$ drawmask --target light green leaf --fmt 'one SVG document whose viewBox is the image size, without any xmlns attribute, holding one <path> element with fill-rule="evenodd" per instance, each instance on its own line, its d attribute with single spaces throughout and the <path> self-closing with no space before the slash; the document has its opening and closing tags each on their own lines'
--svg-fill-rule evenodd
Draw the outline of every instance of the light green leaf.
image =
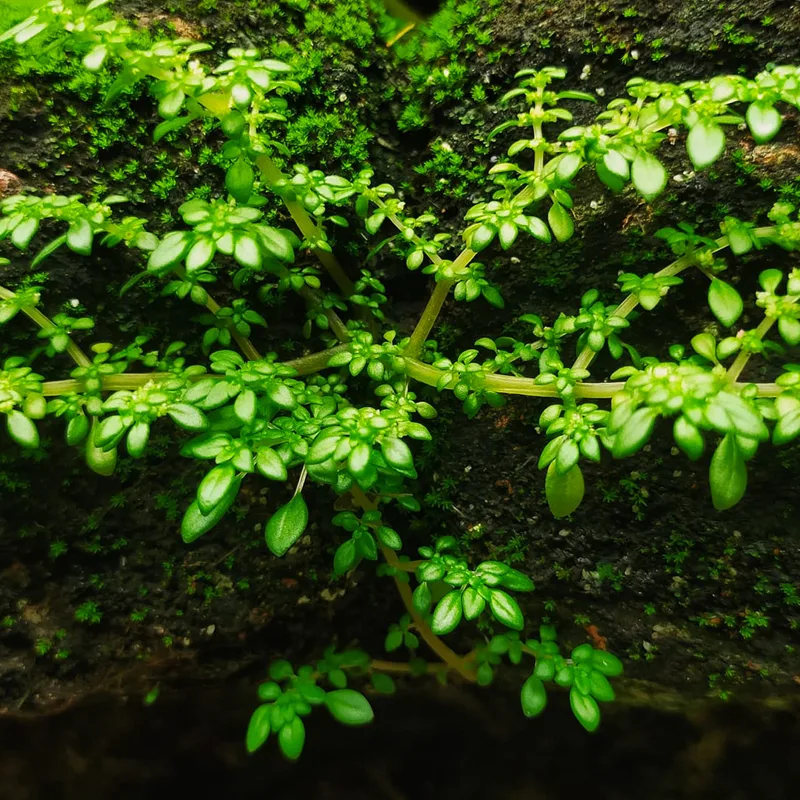
<svg viewBox="0 0 800 800">
<path fill-rule="evenodd" d="M 574 685 L 570 690 L 570 705 L 574 715 L 583 727 L 589 732 L 594 732 L 599 725 L 600 719 L 600 711 L 596 701 L 590 696 L 582 694 Z"/>
<path fill-rule="evenodd" d="M 295 716 L 291 721 L 283 725 L 280 729 L 278 735 L 279 746 L 285 757 L 291 761 L 296 761 L 300 756 L 304 747 L 305 737 L 305 728 L 303 722 L 299 717 Z"/>
<path fill-rule="evenodd" d="M 290 501 L 275 512 L 268 522 L 265 535 L 267 546 L 276 556 L 283 556 L 304 532 L 308 521 L 308 509 L 302 494 L 297 494 Z"/>
<path fill-rule="evenodd" d="M 244 158 L 239 158 L 226 173 L 225 184 L 226 189 L 234 198 L 239 204 L 246 204 L 252 194 L 255 174 L 253 169 L 249 162 Z"/>
<path fill-rule="evenodd" d="M 176 265 L 185 255 L 191 242 L 191 234 L 186 231 L 168 233 L 150 255 L 148 260 L 147 271 L 161 273 Z"/>
<path fill-rule="evenodd" d="M 38 447 L 39 443 L 39 435 L 38 430 L 34 422 L 17 409 L 11 409 L 7 414 L 6 425 L 7 423 L 7 431 L 12 440 L 22 447 L 28 449 L 32 449 Z"/>
<path fill-rule="evenodd" d="M 690 128 L 687 140 L 687 151 L 695 169 L 703 169 L 714 163 L 724 151 L 726 138 L 723 129 L 717 124 L 711 120 L 701 119 Z"/>
<path fill-rule="evenodd" d="M 578 508 L 583 498 L 585 489 L 583 476 L 580 468 L 577 464 L 564 475 L 559 475 L 556 470 L 555 462 L 551 462 L 548 468 L 545 483 L 546 498 L 551 511 L 555 518 L 562 518 L 569 515 Z"/>
<path fill-rule="evenodd" d="M 639 151 L 633 163 L 631 173 L 632 181 L 638 192 L 649 202 L 653 200 L 664 190 L 668 178 L 666 170 L 657 157 L 645 151 Z"/>
<path fill-rule="evenodd" d="M 737 445 L 733 434 L 726 434 L 714 453 L 710 463 L 709 478 L 713 504 L 717 510 L 726 510 L 737 504 L 741 499 L 745 492 L 747 484 L 747 472 L 746 465 Z"/>
<path fill-rule="evenodd" d="M 191 503 L 184 515 L 181 525 L 181 535 L 184 542 L 189 544 L 210 530 L 220 521 L 236 499 L 241 481 L 240 476 L 231 487 L 229 492 L 220 503 L 213 507 L 212 511 L 206 515 L 202 513 L 196 500 Z"/>
<path fill-rule="evenodd" d="M 633 454 L 643 447 L 649 438 L 659 414 L 658 408 L 644 407 L 636 410 L 627 420 L 620 430 L 616 433 L 613 444 L 612 453 L 615 458 L 624 458 Z"/>
<path fill-rule="evenodd" d="M 546 706 L 547 702 L 547 693 L 544 684 L 541 679 L 531 675 L 525 682 L 522 687 L 520 696 L 523 713 L 527 717 L 535 717 L 542 713 Z"/>
<path fill-rule="evenodd" d="M 524 620 L 522 612 L 518 604 L 510 595 L 503 591 L 498 589 L 491 589 L 489 603 L 491 612 L 496 619 L 506 626 L 515 630 L 522 630 L 524 624 Z"/>
<path fill-rule="evenodd" d="M 571 238 L 574 232 L 574 225 L 572 217 L 566 209 L 559 203 L 553 203 L 548 213 L 548 223 L 557 241 L 561 244 Z"/>
<path fill-rule="evenodd" d="M 250 719 L 246 735 L 246 748 L 249 753 L 253 753 L 263 745 L 269 736 L 270 730 L 270 718 L 271 704 L 262 704 L 255 709 Z"/>
<path fill-rule="evenodd" d="M 729 327 L 735 324 L 743 310 L 743 302 L 735 287 L 715 277 L 711 282 L 708 293 L 708 302 L 713 313 L 722 324 Z"/>
<path fill-rule="evenodd" d="M 277 452 L 271 448 L 265 447 L 258 450 L 256 460 L 256 467 L 259 473 L 264 477 L 270 480 L 279 481 L 285 481 L 288 476 L 287 468 L 284 462 Z"/>
<path fill-rule="evenodd" d="M 71 224 L 66 235 L 66 240 L 67 246 L 74 252 L 86 256 L 90 255 L 92 250 L 93 234 L 92 226 L 87 219 L 79 219 Z"/>
<path fill-rule="evenodd" d="M 374 720 L 374 713 L 367 699 L 361 693 L 351 689 L 341 689 L 326 693 L 324 702 L 333 717 L 338 721 L 346 725 L 353 726 L 366 724 Z"/>
<path fill-rule="evenodd" d="M 431 628 L 436 635 L 445 635 L 453 631 L 458 625 L 462 617 L 462 599 L 460 590 L 453 590 L 445 595 L 439 602 L 433 612 L 431 623 Z"/>
<path fill-rule="evenodd" d="M 236 478 L 236 470 L 229 462 L 215 467 L 208 472 L 199 485 L 197 491 L 197 501 L 202 514 L 209 515 L 218 504 L 223 501 Z"/>
<path fill-rule="evenodd" d="M 191 431 L 200 431 L 205 430 L 208 426 L 208 420 L 206 416 L 202 411 L 191 405 L 184 403 L 176 403 L 167 407 L 167 413 L 174 422 L 181 428 Z"/>
<path fill-rule="evenodd" d="M 770 141 L 780 130 L 782 123 L 782 116 L 771 103 L 761 100 L 757 100 L 748 107 L 746 114 L 746 121 L 755 141 L 760 144 Z"/>
</svg>

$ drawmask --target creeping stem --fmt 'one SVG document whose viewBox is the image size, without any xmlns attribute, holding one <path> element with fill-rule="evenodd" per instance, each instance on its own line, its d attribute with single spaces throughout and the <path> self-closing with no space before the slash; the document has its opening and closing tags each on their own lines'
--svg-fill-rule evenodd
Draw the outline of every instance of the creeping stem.
<svg viewBox="0 0 800 800">
<path fill-rule="evenodd" d="M 20 310 L 41 328 L 44 330 L 55 328 L 55 324 L 46 316 L 33 306 L 22 306 Z M 73 360 L 78 366 L 85 367 L 91 366 L 92 361 L 69 336 L 69 339 L 66 351 Z M 15 293 L 5 288 L 0 286 L 0 299 L 5 300 L 9 300 L 15 297 Z"/>
</svg>

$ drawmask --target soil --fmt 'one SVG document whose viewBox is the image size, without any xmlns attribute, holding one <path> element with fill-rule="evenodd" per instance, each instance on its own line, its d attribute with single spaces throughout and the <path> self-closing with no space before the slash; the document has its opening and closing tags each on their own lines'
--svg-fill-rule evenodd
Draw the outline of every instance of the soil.
<svg viewBox="0 0 800 800">
<path fill-rule="evenodd" d="M 49 457 L 0 450 L 0 781 L 10 798 L 132 798 L 181 790 L 201 798 L 214 795 L 337 798 L 561 798 L 587 789 L 599 797 L 784 798 L 800 778 L 794 753 L 800 741 L 800 612 L 791 600 L 800 590 L 796 447 L 763 450 L 751 464 L 748 494 L 734 510 L 720 515 L 710 504 L 706 462 L 691 464 L 673 451 L 666 428 L 639 457 L 586 470 L 587 498 L 569 521 L 555 521 L 547 510 L 537 461 L 543 441 L 535 426 L 544 404 L 519 397 L 468 422 L 452 398 L 443 398 L 433 430 L 436 446 L 421 450 L 418 496 L 428 496 L 424 512 L 393 519 L 409 554 L 439 532 L 461 537 L 473 558 L 505 558 L 532 576 L 537 588 L 522 604 L 527 620 L 553 620 L 565 646 L 600 640 L 625 661 L 626 675 L 596 737 L 585 736 L 557 692 L 541 720 L 525 720 L 517 710 L 522 671 L 508 668 L 489 689 L 401 680 L 399 698 L 374 698 L 378 720 L 367 730 L 344 731 L 316 713 L 300 768 L 289 767 L 272 748 L 247 760 L 241 741 L 267 663 L 280 656 L 299 664 L 315 659 L 332 640 L 380 655 L 387 626 L 404 612 L 390 582 L 367 566 L 337 581 L 330 574 L 339 535 L 330 525 L 330 497 L 320 489 L 307 495 L 313 518 L 308 533 L 284 559 L 273 559 L 263 545 L 263 524 L 289 489 L 249 488 L 229 520 L 192 546 L 182 544 L 176 526 L 202 471 L 163 436 L 143 462 L 124 461 L 113 479 L 95 477 L 62 446 L 59 426 L 49 431 Z M 469 93 L 437 101 L 414 86 L 410 65 L 375 41 L 339 52 L 334 91 L 359 97 L 359 115 L 371 128 L 370 158 L 379 176 L 401 188 L 411 209 L 432 204 L 431 176 L 414 170 L 444 140 L 469 163 L 502 112 L 496 102 L 521 67 L 565 64 L 570 88 L 603 89 L 607 99 L 621 95 L 634 73 L 676 81 L 797 61 L 800 7 L 792 2 L 691 0 L 667 6 L 636 0 L 484 3 L 491 42 L 466 60 L 465 86 L 488 86 L 489 101 L 476 104 Z M 493 255 L 487 267 L 508 303 L 502 315 L 483 304 L 448 304 L 435 336 L 450 354 L 470 346 L 477 337 L 522 331 L 519 314 L 573 312 L 580 293 L 597 285 L 611 303 L 618 270 L 651 271 L 667 262 L 651 235 L 659 227 L 690 217 L 712 232 L 725 212 L 746 218 L 771 206 L 776 187 L 798 175 L 798 117 L 793 112 L 775 144 L 757 147 L 741 132 L 741 162 L 724 159 L 714 175 L 688 175 L 651 209 L 628 194 L 611 199 L 589 181 L 579 184 L 575 199 L 586 211 L 570 246 Z M 91 110 L 51 76 L 21 94 L 20 109 L 0 125 L 5 167 L 30 187 L 70 192 L 90 189 L 97 162 L 82 144 L 69 156 L 49 157 L 55 146 L 45 101 Z M 139 269 L 132 255 L 115 252 L 115 259 L 50 259 L 48 290 L 58 301 L 77 296 L 88 309 L 105 309 L 106 337 L 149 330 L 170 340 L 187 335 L 177 304 L 140 292 L 135 303 L 119 304 L 109 295 Z M 267 18 L 223 1 L 168 8 L 168 20 L 221 46 L 292 37 L 306 6 L 331 10 L 328 3 L 286 3 L 288 16 Z M 659 356 L 709 323 L 701 283 L 689 280 L 680 295 L 634 325 L 639 351 Z M 423 304 L 429 281 L 403 269 L 384 251 L 370 264 L 386 281 L 392 323 L 407 330 Z M 163 145 L 176 165 L 178 187 L 158 208 L 173 209 L 182 192 L 216 179 L 211 165 L 199 176 L 173 143 Z M 746 292 L 762 268 L 789 264 L 790 255 L 769 251 L 733 265 Z M 397 128 L 401 95 L 421 98 L 428 123 L 410 136 Z M 435 203 L 446 227 L 454 225 L 483 189 L 476 185 L 467 196 L 445 195 Z M 275 348 L 300 307 L 279 310 L 265 338 Z M 131 17 L 164 14 L 161 3 L 141 0 L 117 5 Z M 339 242 L 354 264 L 371 245 L 354 235 Z M 673 176 L 687 169 L 681 141 L 666 157 Z M 132 155 L 123 143 L 100 159 L 108 170 Z M 78 623 L 74 612 L 86 602 L 97 603 L 99 621 Z M 152 103 L 142 94 L 130 106 L 153 122 Z M 24 260 L 16 258 L 3 280 L 23 275 Z M 323 101 L 309 91 L 299 101 L 305 110 Z M 159 700 L 146 708 L 141 699 L 156 686 Z M 473 642 L 456 634 L 453 647 L 467 651 Z M 615 367 L 601 360 L 592 370 L 607 376 Z M 10 349 L 27 341 L 17 334 L 1 343 Z M 384 100 L 383 86 L 395 86 L 395 100 Z M 381 18 L 371 3 L 368 18 L 376 27 Z M 356 79 L 364 69 L 371 77 L 366 89 Z M 1 90 L 0 111 L 14 99 Z"/>
</svg>

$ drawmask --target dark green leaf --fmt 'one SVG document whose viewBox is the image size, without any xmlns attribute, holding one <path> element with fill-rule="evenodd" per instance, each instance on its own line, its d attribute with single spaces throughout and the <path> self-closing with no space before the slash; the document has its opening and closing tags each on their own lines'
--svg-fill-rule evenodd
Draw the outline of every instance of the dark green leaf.
<svg viewBox="0 0 800 800">
<path fill-rule="evenodd" d="M 546 706 L 547 702 L 547 693 L 543 682 L 538 678 L 532 675 L 524 683 L 521 690 L 521 703 L 523 712 L 526 717 L 535 717 L 542 713 Z"/>
</svg>

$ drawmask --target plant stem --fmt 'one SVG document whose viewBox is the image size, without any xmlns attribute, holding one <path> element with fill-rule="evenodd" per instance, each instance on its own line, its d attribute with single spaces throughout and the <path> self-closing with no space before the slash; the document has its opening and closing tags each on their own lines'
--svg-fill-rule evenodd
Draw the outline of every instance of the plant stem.
<svg viewBox="0 0 800 800">
<path fill-rule="evenodd" d="M 430 628 L 427 623 L 414 606 L 412 600 L 412 592 L 407 582 L 401 580 L 394 576 L 395 584 L 405 607 L 415 624 L 417 631 L 421 637 L 436 655 L 450 668 L 456 671 L 471 683 L 477 681 L 473 666 L 447 646 Z M 350 490 L 351 495 L 356 505 L 365 511 L 377 510 L 377 504 L 369 499 L 365 493 L 355 484 Z M 393 550 L 380 544 L 380 549 L 388 565 L 396 569 L 402 570 L 402 564 Z"/>
<path fill-rule="evenodd" d="M 91 366 L 92 361 L 80 348 L 68 334 L 68 341 L 66 352 L 78 366 L 85 367 Z M 35 307 L 30 307 L 24 306 L 20 310 L 40 327 L 44 330 L 57 327 L 52 321 Z M 15 293 L 0 286 L 0 299 L 8 300 L 16 296 Z"/>
<path fill-rule="evenodd" d="M 346 274 L 333 253 L 313 247 L 314 254 L 346 297 L 353 294 L 354 284 Z M 294 199 L 280 197 L 302 235 L 309 241 L 313 241 L 319 235 L 319 229 L 300 202 Z M 269 156 L 261 155 L 256 160 L 256 165 L 269 183 L 273 185 L 281 183 L 288 180 Z"/>
<path fill-rule="evenodd" d="M 655 274 L 656 277 L 674 276 L 696 263 L 694 254 L 689 253 L 674 261 Z M 614 311 L 613 315 L 625 318 L 638 306 L 638 299 L 633 295 L 628 295 Z M 581 352 L 573 364 L 571 369 L 586 369 L 597 354 L 586 346 Z M 764 226 L 753 231 L 755 237 L 767 239 L 776 231 L 776 226 Z M 728 247 L 729 243 L 726 235 L 715 240 L 717 246 L 710 251 L 715 253 Z"/>
<path fill-rule="evenodd" d="M 732 383 L 736 381 L 750 358 L 751 353 L 741 350 L 727 372 L 727 377 Z M 755 333 L 761 341 L 776 321 L 776 319 L 771 317 L 765 317 L 757 327 Z"/>
<path fill-rule="evenodd" d="M 405 662 L 396 662 L 385 660 L 374 659 L 370 661 L 369 669 L 373 671 L 377 671 L 385 673 L 406 674 L 412 672 L 412 665 Z M 436 664 L 427 663 L 426 666 L 426 673 L 436 673 L 445 672 L 450 670 L 450 666 L 446 663 Z"/>
</svg>

